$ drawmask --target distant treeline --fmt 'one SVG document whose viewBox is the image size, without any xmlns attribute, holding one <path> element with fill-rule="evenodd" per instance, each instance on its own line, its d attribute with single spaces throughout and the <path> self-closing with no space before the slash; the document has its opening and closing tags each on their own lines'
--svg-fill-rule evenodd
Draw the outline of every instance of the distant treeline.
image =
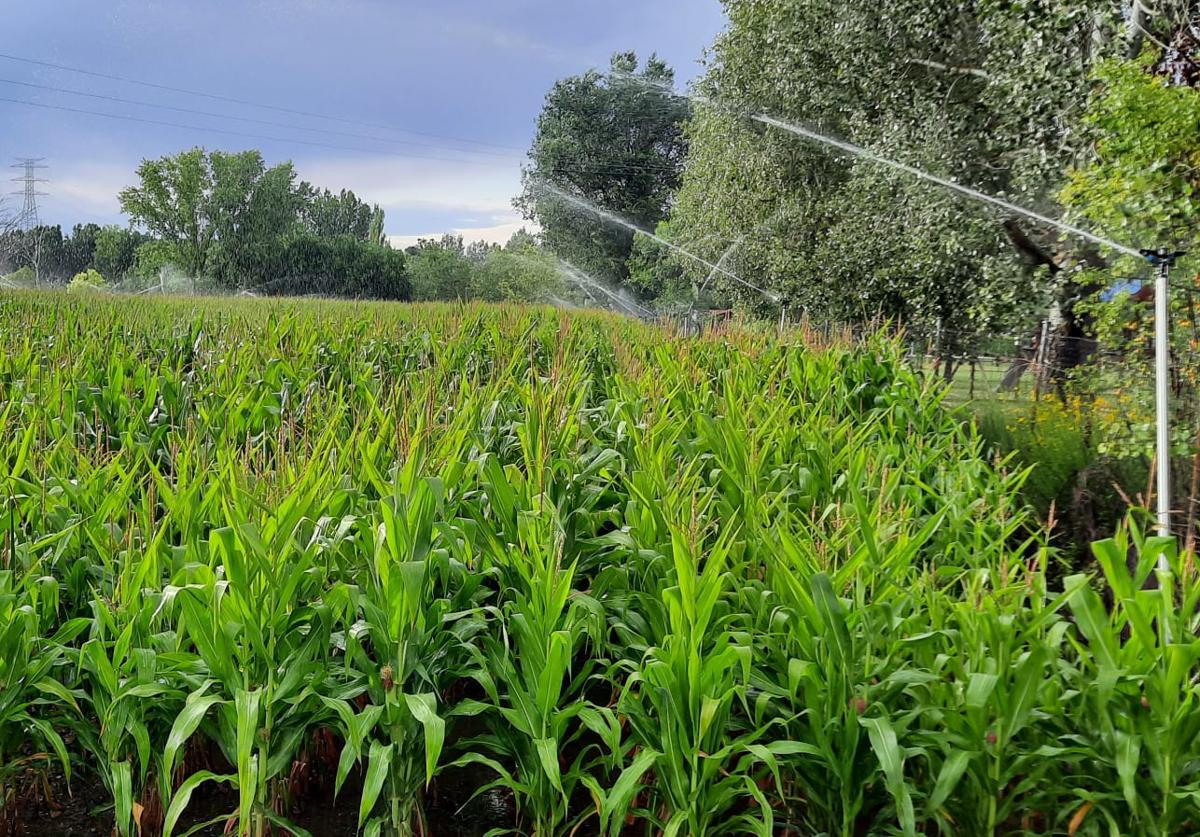
<svg viewBox="0 0 1200 837">
<path fill-rule="evenodd" d="M 170 283 L 172 290 L 243 291 L 276 295 L 318 295 L 401 300 L 475 298 L 540 302 L 557 295 L 558 272 L 532 236 L 520 232 L 505 248 L 477 243 L 466 247 L 457 236 L 420 242 L 404 251 L 391 248 L 384 232 L 384 211 L 346 190 L 335 193 L 299 180 L 290 161 L 269 167 L 258 150 L 229 153 L 198 148 L 142 163 L 137 170 L 138 183 L 118 194 L 122 211 L 130 217 L 130 227 L 78 224 L 67 234 L 59 225 L 22 228 L 11 214 L 0 228 L 0 272 L 9 284 L 47 286 L 71 283 L 135 290 Z"/>
</svg>

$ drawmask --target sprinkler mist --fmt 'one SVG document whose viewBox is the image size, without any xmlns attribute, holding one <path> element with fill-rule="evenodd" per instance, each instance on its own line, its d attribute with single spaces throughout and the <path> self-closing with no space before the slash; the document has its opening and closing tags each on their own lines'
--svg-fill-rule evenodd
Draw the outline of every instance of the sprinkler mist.
<svg viewBox="0 0 1200 837">
<path fill-rule="evenodd" d="M 1141 255 L 1137 250 L 1005 200 L 971 188 L 950 180 L 876 154 L 860 146 L 830 137 L 792 123 L 762 114 L 750 114 L 752 120 L 790 132 L 796 135 L 903 172 L 961 194 L 974 200 L 992 205 L 1043 224 L 1054 227 L 1073 236 L 1136 258 Z M 697 101 L 712 103 L 703 97 L 694 97 Z"/>
<path fill-rule="evenodd" d="M 651 232 L 640 227 L 632 222 L 604 209 L 545 180 L 540 180 L 540 187 L 558 198 L 603 220 L 647 237 L 664 247 L 704 266 L 758 293 L 775 304 L 781 300 L 777 295 L 744 279 L 721 266 L 704 259 L 673 243 Z"/>
<path fill-rule="evenodd" d="M 665 84 L 644 79 L 633 74 L 614 73 L 618 78 L 639 83 L 668 95 L 686 99 L 723 111 L 743 115 L 749 119 L 793 134 L 797 136 L 905 173 L 963 195 L 971 199 L 1000 208 L 1012 213 L 1055 228 L 1076 237 L 1129 256 L 1142 257 L 1143 252 L 1006 200 L 963 185 L 954 181 L 880 155 L 856 144 L 833 137 L 792 122 L 762 113 L 744 113 L 701 94 L 677 90 Z"/>
<path fill-rule="evenodd" d="M 655 312 L 637 303 L 625 295 L 613 291 L 575 266 L 560 257 L 558 263 L 559 268 L 562 273 L 585 292 L 590 298 L 595 299 L 591 292 L 593 290 L 598 291 L 612 300 L 620 309 L 636 318 L 652 320 L 657 316 Z"/>
</svg>

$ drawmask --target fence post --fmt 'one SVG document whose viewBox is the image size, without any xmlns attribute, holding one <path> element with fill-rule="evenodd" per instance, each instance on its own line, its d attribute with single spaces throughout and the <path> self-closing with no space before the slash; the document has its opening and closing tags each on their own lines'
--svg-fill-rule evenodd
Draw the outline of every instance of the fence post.
<svg viewBox="0 0 1200 837">
<path fill-rule="evenodd" d="M 1044 370 L 1044 364 L 1046 355 L 1049 327 L 1049 320 L 1043 320 L 1037 349 L 1034 360 L 1035 366 L 1035 376 L 1034 399 L 1036 403 L 1040 399 Z"/>
</svg>

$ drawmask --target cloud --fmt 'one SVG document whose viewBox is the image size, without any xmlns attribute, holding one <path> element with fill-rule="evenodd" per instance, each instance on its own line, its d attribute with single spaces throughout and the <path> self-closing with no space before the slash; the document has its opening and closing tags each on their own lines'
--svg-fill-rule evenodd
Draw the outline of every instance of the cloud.
<svg viewBox="0 0 1200 837">
<path fill-rule="evenodd" d="M 460 10 L 457 14 L 447 15 L 445 8 L 439 8 L 436 17 L 426 21 L 450 44 L 460 45 L 464 42 L 472 42 L 486 49 L 516 55 L 524 59 L 535 58 L 551 64 L 565 66 L 578 66 L 581 60 L 578 51 L 552 44 L 506 27 L 494 17 L 481 17 L 478 10 Z M 544 13 L 546 9 L 531 9 L 526 12 L 528 18 Z"/>
<path fill-rule="evenodd" d="M 84 163 L 74 166 L 55 166 L 51 173 L 52 177 L 45 189 L 49 194 L 43 201 L 51 210 L 68 205 L 71 209 L 71 216 L 80 221 L 102 221 L 106 223 L 119 223 L 121 219 L 118 193 L 135 180 L 132 165 L 115 163 Z"/>
<path fill-rule="evenodd" d="M 318 186 L 336 190 L 347 188 L 363 199 L 389 209 L 457 210 L 468 216 L 511 212 L 512 198 L 521 191 L 519 161 L 499 158 L 485 161 L 474 157 L 461 160 L 411 160 L 388 156 L 297 161 L 296 166 L 300 177 Z"/>
<path fill-rule="evenodd" d="M 500 159 L 479 164 L 448 161 L 403 160 L 392 156 L 302 161 L 296 163 L 299 176 L 319 186 L 334 189 L 349 188 L 364 200 L 379 204 L 387 214 L 385 222 L 393 247 L 413 246 L 420 238 L 438 238 L 447 232 L 462 236 L 464 240 L 503 244 L 521 227 L 532 228 L 512 207 L 512 199 L 521 189 L 519 165 Z"/>
<path fill-rule="evenodd" d="M 504 240 L 522 225 L 511 200 L 521 190 L 520 171 L 516 161 L 501 159 L 473 162 L 404 159 L 388 155 L 300 159 L 295 162 L 299 178 L 334 191 L 350 189 L 363 200 L 381 205 L 386 213 L 386 232 L 409 241 L 428 230 L 461 232 L 467 240 Z M 124 223 L 117 195 L 124 188 L 136 182 L 136 160 L 120 161 L 110 158 L 103 161 L 55 164 L 44 190 L 51 194 L 42 200 L 44 218 L 69 222 Z"/>
<path fill-rule="evenodd" d="M 537 226 L 521 219 L 518 219 L 483 227 L 465 227 L 431 233 L 412 235 L 391 235 L 388 240 L 394 248 L 402 249 L 414 245 L 421 239 L 438 239 L 446 232 L 461 236 L 466 244 L 475 241 L 502 245 L 508 242 L 512 235 L 523 228 L 533 232 L 537 232 Z"/>
</svg>

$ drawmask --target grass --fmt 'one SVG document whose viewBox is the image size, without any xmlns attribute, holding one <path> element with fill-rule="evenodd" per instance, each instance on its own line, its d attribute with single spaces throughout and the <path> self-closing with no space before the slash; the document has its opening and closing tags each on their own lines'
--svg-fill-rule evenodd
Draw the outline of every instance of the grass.
<svg viewBox="0 0 1200 837">
<path fill-rule="evenodd" d="M 966 416 L 971 417 L 991 454 L 1006 459 L 1011 466 L 1031 469 L 1020 495 L 1039 520 L 1050 525 L 1063 567 L 1095 567 L 1089 541 L 1117 529 L 1128 510 L 1129 498 L 1146 498 L 1151 454 L 1146 447 L 1145 425 L 1153 417 L 1126 392 L 1119 369 L 1101 357 L 1097 365 L 1082 367 L 1064 402 L 1053 389 L 1036 394 L 1032 372 L 1027 370 L 1016 390 L 999 393 L 998 384 L 1008 368 L 1008 361 L 985 361 L 978 365 L 973 389 L 968 368 L 959 368 L 943 394 L 943 403 L 962 407 Z M 926 363 L 923 373 L 936 378 L 936 369 Z"/>
<path fill-rule="evenodd" d="M 1132 527 L 1096 547 L 1111 605 L 1083 574 L 1048 582 L 1051 554 L 1019 496 L 1025 471 L 997 466 L 980 438 L 884 339 L 854 346 L 745 328 L 692 340 L 611 316 L 519 308 L 225 300 L 143 300 L 23 293 L 0 297 L 0 799 L 0 830 L 16 828 L 18 799 L 56 764 L 72 783 L 94 777 L 108 789 L 118 834 L 181 834 L 195 795 L 214 783 L 234 789 L 238 802 L 215 822 L 238 835 L 285 834 L 306 774 L 326 770 L 340 789 L 356 788 L 363 834 L 438 834 L 424 803 L 450 765 L 474 765 L 515 804 L 515 817 L 495 827 L 521 834 L 1184 833 L 1198 828 L 1197 598 L 1191 561 Z M 1173 568 L 1145 589 L 1160 554 Z"/>
</svg>

